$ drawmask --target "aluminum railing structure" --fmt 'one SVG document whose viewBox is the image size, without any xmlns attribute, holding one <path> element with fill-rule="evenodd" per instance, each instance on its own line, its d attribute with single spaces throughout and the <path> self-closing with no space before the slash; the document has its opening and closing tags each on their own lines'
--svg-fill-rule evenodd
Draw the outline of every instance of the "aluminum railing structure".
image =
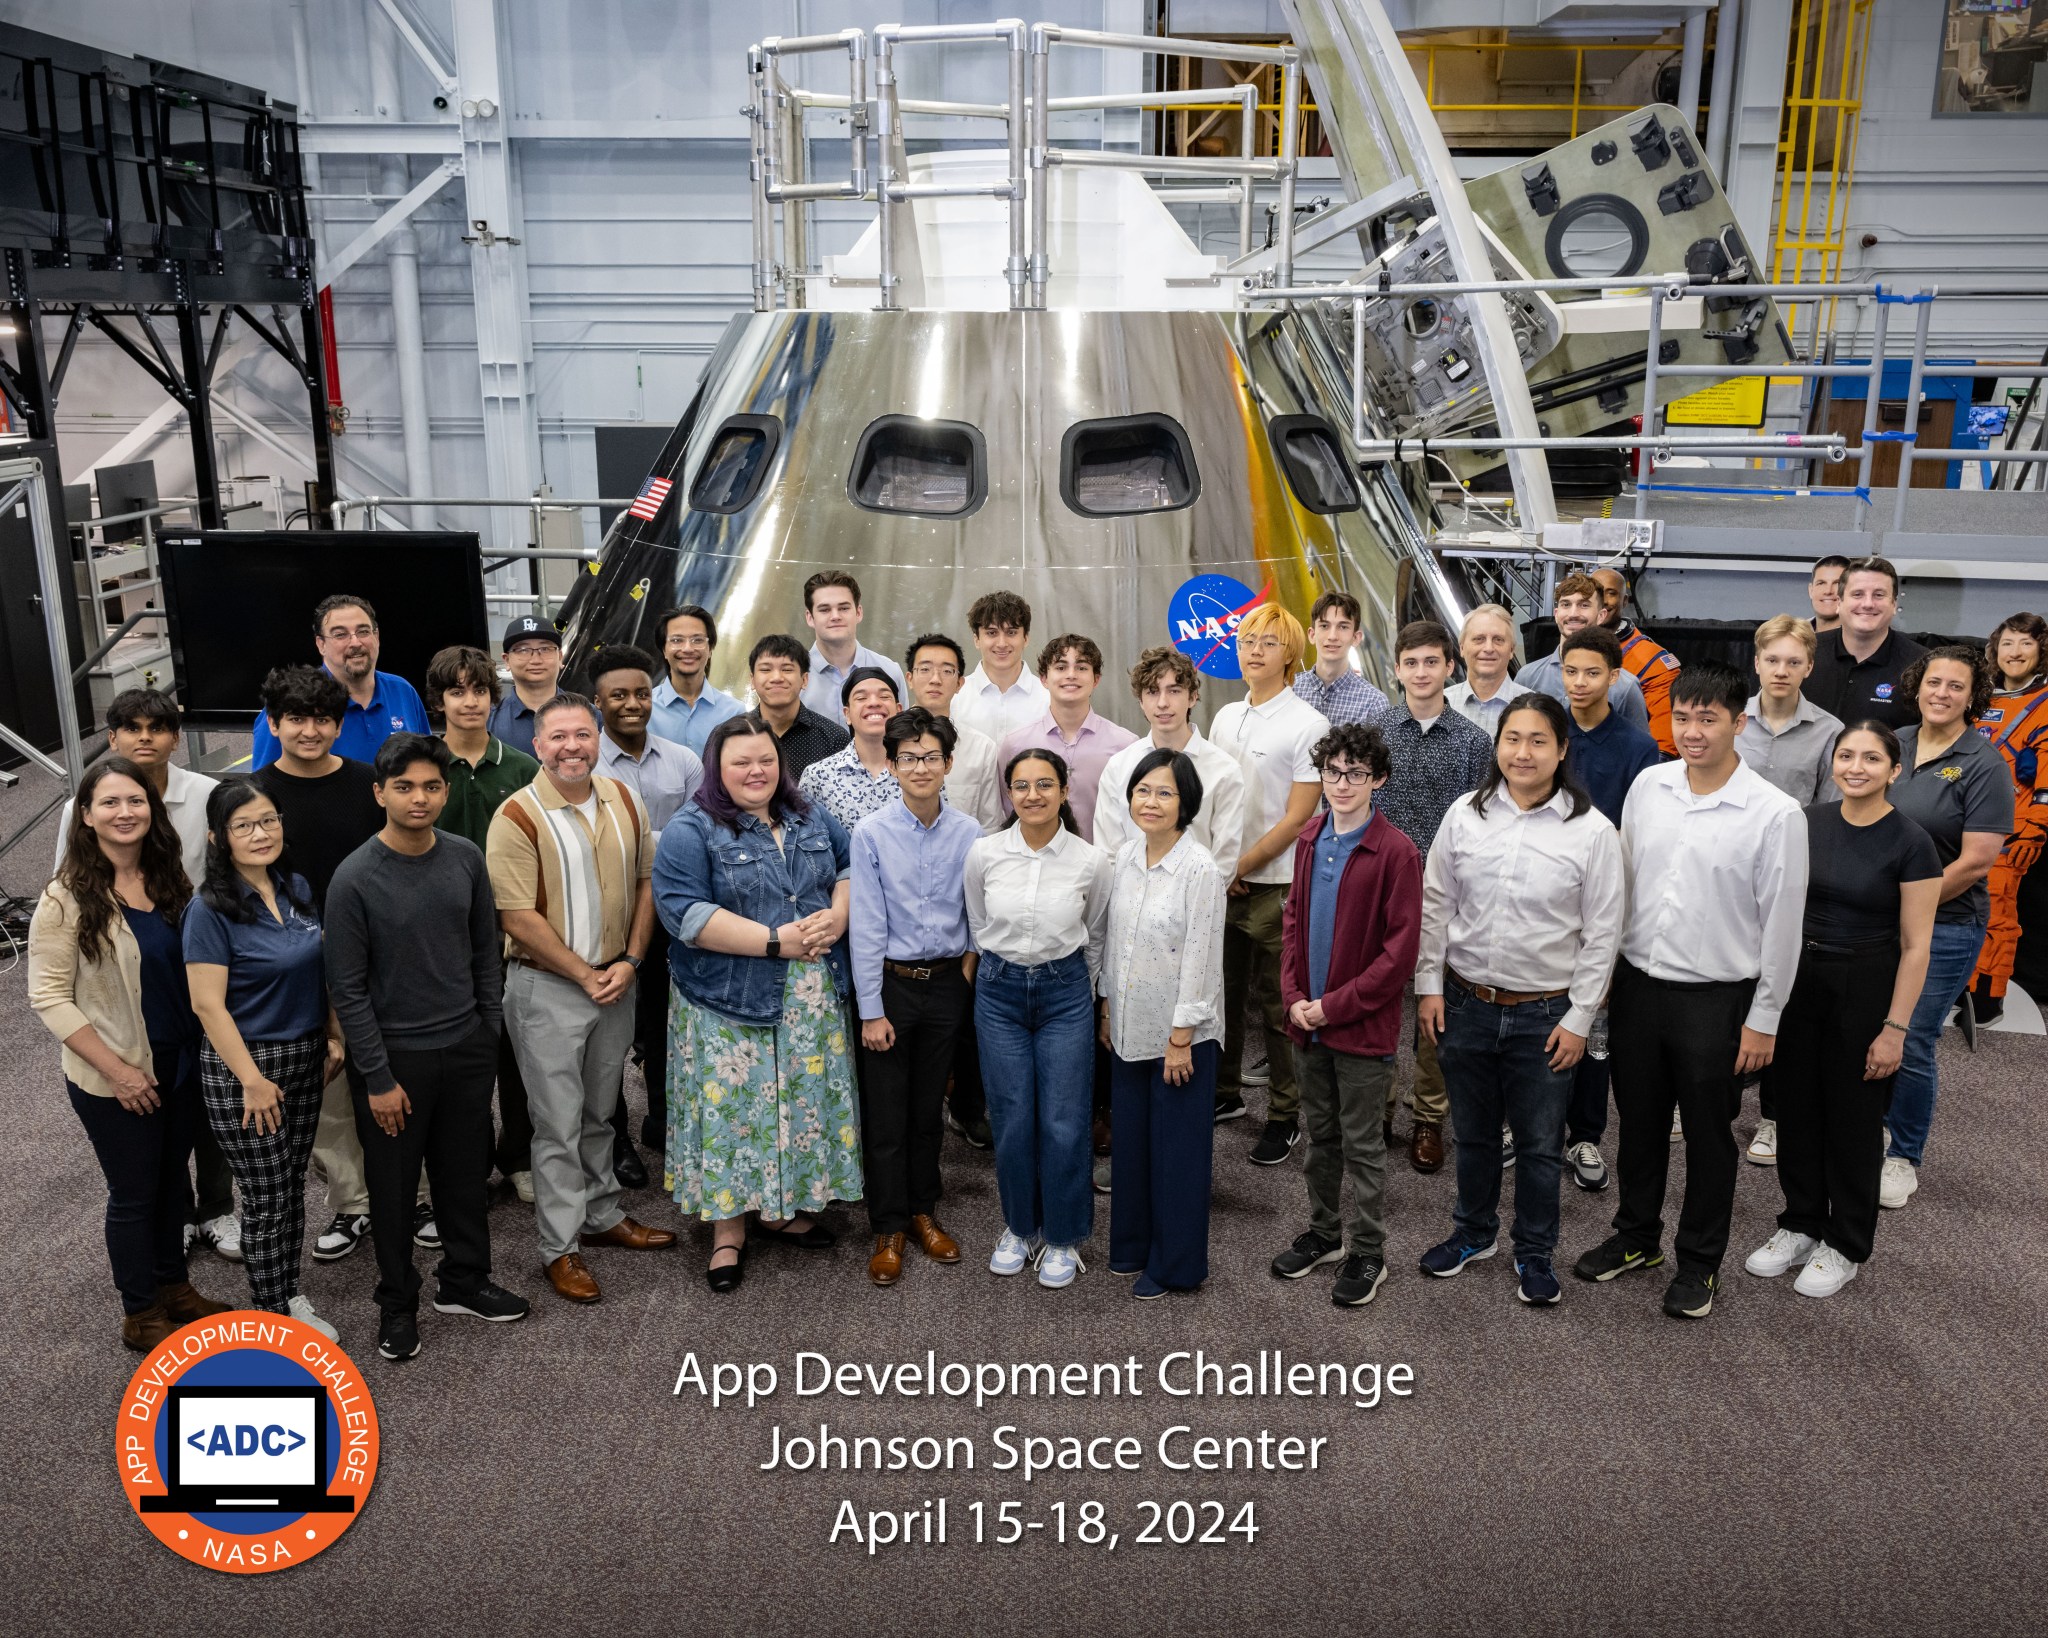
<svg viewBox="0 0 2048 1638">
<path fill-rule="evenodd" d="M 828 35 L 765 39 L 749 52 L 753 255 L 751 281 L 756 311 L 801 304 L 803 282 L 829 276 L 809 266 L 810 206 L 821 200 L 873 201 L 878 210 L 878 309 L 899 307 L 897 225 L 889 206 L 922 198 L 989 196 L 1007 205 L 1009 252 L 1003 267 L 1012 309 L 1044 309 L 1050 276 L 1049 201 L 1044 172 L 1054 165 L 1127 169 L 1152 177 L 1221 182 L 1238 208 L 1240 255 L 1253 249 L 1253 186 L 1261 180 L 1279 183 L 1275 275 L 1283 285 L 1292 280 L 1301 65 L 1296 48 L 1119 34 L 1007 19 L 985 24 L 877 27 L 870 36 L 855 28 Z M 1254 155 L 1257 87 L 1053 97 L 1050 61 L 1054 45 L 1278 65 L 1282 71 L 1280 154 L 1265 160 Z M 1237 157 L 1180 157 L 1052 146 L 1051 115 L 1084 110 L 1163 108 L 1229 100 L 1241 102 L 1241 151 Z M 905 113 L 1000 122 L 1008 160 L 1004 180 L 984 183 L 910 182 L 895 171 Z M 973 43 L 1000 44 L 1008 55 L 1008 97 L 1000 105 L 903 98 L 898 91 L 897 58 L 906 47 Z M 850 163 L 844 180 L 811 181 L 804 115 L 812 108 L 847 111 Z M 781 72 L 785 58 L 843 53 L 848 61 L 848 90 L 842 95 L 789 86 Z M 870 173 L 867 144 L 877 138 L 880 156 Z M 873 63 L 873 109 L 867 88 L 869 60 Z M 1191 199 L 1198 190 L 1182 189 L 1168 195 Z"/>
<path fill-rule="evenodd" d="M 1433 452 L 1458 451 L 1638 449 L 1650 452 L 1651 465 L 1680 455 L 1731 456 L 1857 463 L 1856 484 L 1841 491 L 1870 505 L 1872 464 L 1879 444 L 1897 444 L 1901 458 L 1894 486 L 1893 527 L 1902 527 L 1916 461 L 2048 462 L 2048 451 L 1919 446 L 1915 429 L 1924 394 L 1931 315 L 1936 299 L 2048 299 L 2048 287 L 1934 286 L 1905 295 L 1877 283 L 1719 284 L 1673 273 L 1623 278 L 1540 279 L 1370 285 L 1259 286 L 1249 280 L 1240 297 L 1245 306 L 1342 303 L 1352 307 L 1351 435 L 1355 457 L 1361 461 L 1424 460 Z M 1380 438 L 1371 434 L 1365 392 L 1365 306 L 1380 299 L 1437 298 L 1484 292 L 1605 292 L 1647 292 L 1650 308 L 1642 365 L 1641 432 L 1633 436 Z M 1822 302 L 1860 296 L 1876 303 L 1867 359 L 1856 363 L 1793 362 L 1765 365 L 1660 364 L 1665 303 L 1705 295 L 1773 298 L 1782 303 Z M 1854 445 L 1838 434 L 1683 434 L 1660 428 L 1659 384 L 1673 378 L 1725 380 L 1760 376 L 1864 380 L 1864 424 Z M 1913 306 L 1916 312 L 1903 431 L 1893 433 L 1877 429 L 1889 338 L 1889 313 L 1894 306 Z M 2048 378 L 2048 364 L 1937 365 L 1939 376 Z M 1645 518 L 1651 490 L 1638 482 L 1633 515 Z"/>
<path fill-rule="evenodd" d="M 0 460 L 0 514 L 25 505 L 35 557 L 39 607 L 55 693 L 62 761 L 53 758 L 17 732 L 0 722 L 0 740 L 35 766 L 63 781 L 65 795 L 77 790 L 84 768 L 82 729 L 76 706 L 76 679 L 68 662 L 69 647 L 63 611 L 65 601 L 74 595 L 67 556 L 60 556 L 50 513 L 47 477 L 41 461 L 31 456 Z M 55 805 L 54 799 L 0 845 L 2 856 Z"/>
<path fill-rule="evenodd" d="M 636 497 L 584 499 L 547 496 L 516 499 L 372 496 L 332 502 L 329 509 L 334 529 L 346 529 L 349 514 L 362 512 L 367 532 L 378 531 L 382 507 L 518 509 L 529 513 L 532 545 L 525 547 L 486 547 L 483 569 L 486 574 L 515 562 L 555 560 L 591 564 L 600 560 L 597 548 L 550 548 L 543 545 L 543 521 L 546 513 L 576 513 L 603 508 L 629 508 Z M 487 592 L 486 604 L 516 609 L 533 607 L 544 620 L 551 615 L 551 600 L 544 577 L 536 576 L 537 588 L 533 593 Z"/>
</svg>

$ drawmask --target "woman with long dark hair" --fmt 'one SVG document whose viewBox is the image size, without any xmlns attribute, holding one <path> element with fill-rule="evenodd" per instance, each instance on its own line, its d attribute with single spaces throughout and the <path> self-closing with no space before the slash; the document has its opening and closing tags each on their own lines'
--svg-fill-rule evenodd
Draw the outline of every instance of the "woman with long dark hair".
<svg viewBox="0 0 2048 1638">
<path fill-rule="evenodd" d="M 228 1309 L 198 1294 L 189 1282 L 184 1245 L 187 1164 L 199 1115 L 198 1028 L 191 1009 L 179 947 L 179 925 L 191 897 L 176 834 L 158 792 L 139 765 L 116 755 L 88 771 L 70 808 L 57 876 L 44 889 L 30 926 L 29 1005 L 61 1044 L 66 1091 L 98 1158 L 108 1189 L 104 1238 L 123 1309 L 122 1338 L 128 1347 L 147 1353 L 185 1323 Z"/>
<path fill-rule="evenodd" d="M 975 1024 L 994 1140 L 998 1186 L 1006 1226 L 990 1262 L 991 1273 L 1008 1276 L 1035 1262 L 1041 1286 L 1066 1287 L 1085 1268 L 1080 1251 L 1092 1233 L 1091 1134 L 1095 989 L 1104 943 L 1113 873 L 1109 859 L 1083 838 L 1068 800 L 1069 778 L 1065 761 L 1054 751 L 1032 748 L 1013 754 L 1002 773 L 1013 811 L 1009 824 L 971 847 L 963 877 L 969 925 L 980 958 L 976 973 Z"/>
<path fill-rule="evenodd" d="M 682 1211 L 711 1224 L 714 1239 L 706 1277 L 713 1291 L 727 1292 L 741 1284 L 752 1213 L 756 1237 L 809 1250 L 829 1249 L 837 1239 L 815 1216 L 835 1200 L 860 1200 L 863 1184 L 849 1008 L 851 986 L 842 946 L 849 914 L 849 835 L 825 809 L 804 799 L 786 774 L 777 737 L 760 718 L 748 715 L 720 722 L 705 745 L 703 785 L 664 829 L 652 872 L 656 909 L 669 935 L 673 989 L 667 1106 L 668 1186 Z"/>
<path fill-rule="evenodd" d="M 287 867 L 282 817 L 266 792 L 248 779 L 229 779 L 209 794 L 206 877 L 184 920 L 183 948 L 193 1005 L 206 1035 L 199 1059 L 206 1116 L 236 1176 L 243 1205 L 243 1249 L 254 1308 L 289 1314 L 332 1338 L 337 1335 L 298 1288 L 304 1235 L 304 1187 L 325 1084 L 341 1069 L 344 1039 L 326 995 L 321 928 L 308 883 Z"/>
<path fill-rule="evenodd" d="M 1888 794 L 1890 803 L 1928 833 L 1944 870 L 1924 985 L 1911 1014 L 1888 1117 L 1891 1141 L 1880 1184 L 1880 1205 L 1902 1208 L 1916 1189 L 1937 1096 L 1935 1049 L 1941 1031 L 1973 975 L 1986 937 L 1990 908 L 1986 877 L 2013 828 L 2014 788 L 2004 763 L 1988 740 L 1972 730 L 1992 702 L 1991 666 L 1976 646 L 1948 645 L 1934 649 L 1908 667 L 1899 684 L 1920 720 L 1898 732 L 1903 772 Z"/>
<path fill-rule="evenodd" d="M 1530 692 L 1509 702 L 1497 726 L 1493 764 L 1475 793 L 1450 807 L 1426 859 L 1416 988 L 1421 1028 L 1439 1044 L 1456 1134 L 1457 1192 L 1452 1236 L 1422 1255 L 1422 1271 L 1445 1279 L 1495 1254 L 1502 1175 L 1502 1118 L 1512 1130 L 1517 1162 L 1513 1248 L 1521 1302 L 1555 1304 L 1562 1295 L 1553 1268 L 1560 1218 L 1559 1192 L 1565 1123 L 1576 1068 L 1610 982 L 1623 928 L 1626 900 L 1619 835 L 1569 770 L 1570 722 L 1562 705 L 1548 695 Z"/>
<path fill-rule="evenodd" d="M 1842 800 L 1807 807 L 1809 867 L 1801 957 L 1764 1082 L 1778 1112 L 1778 1177 L 1786 1199 L 1775 1234 L 1745 1261 L 1748 1272 L 1768 1279 L 1799 1268 L 1794 1290 L 1814 1298 L 1834 1295 L 1871 1255 L 1879 1206 L 1885 1123 L 1912 1011 L 1923 990 L 1943 870 L 1927 832 L 1892 806 L 1889 794 L 1903 771 L 1901 739 L 1875 719 L 1862 719 L 1837 735 L 1830 772 Z"/>
<path fill-rule="evenodd" d="M 2021 931 L 2017 902 L 2026 873 L 2036 864 L 2048 835 L 2048 622 L 2036 613 L 2018 613 L 2001 622 L 1987 639 L 1986 650 L 1995 677 L 1991 702 L 1976 726 L 2005 760 L 2015 788 L 2015 826 L 1986 878 L 1990 912 L 1986 939 L 1971 989 L 1977 1023 L 1990 1023 L 2003 1015 L 2005 993 L 2015 966 Z"/>
</svg>

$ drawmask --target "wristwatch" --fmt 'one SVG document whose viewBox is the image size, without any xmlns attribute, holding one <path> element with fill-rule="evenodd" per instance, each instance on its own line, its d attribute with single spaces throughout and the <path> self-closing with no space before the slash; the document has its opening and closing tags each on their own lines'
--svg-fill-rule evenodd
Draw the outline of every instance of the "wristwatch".
<svg viewBox="0 0 2048 1638">
<path fill-rule="evenodd" d="M 621 958 L 637 972 L 641 970 L 644 958 L 628 954 Z"/>
<path fill-rule="evenodd" d="M 781 954 L 781 945 L 779 929 L 772 929 L 769 934 L 764 954 L 767 958 L 779 959 Z"/>
</svg>

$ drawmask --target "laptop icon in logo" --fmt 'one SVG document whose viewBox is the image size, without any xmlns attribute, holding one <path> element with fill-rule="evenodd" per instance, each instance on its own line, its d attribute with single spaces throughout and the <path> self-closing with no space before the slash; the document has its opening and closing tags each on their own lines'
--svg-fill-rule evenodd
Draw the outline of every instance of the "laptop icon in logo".
<svg viewBox="0 0 2048 1638">
<path fill-rule="evenodd" d="M 136 1498 L 143 1513 L 195 1513 L 214 1512 L 353 1513 L 355 1497 L 328 1495 L 329 1443 L 326 1393 L 311 1384 L 300 1387 L 178 1386 L 168 1390 L 164 1412 L 169 1434 L 164 1469 L 167 1493 Z"/>
</svg>

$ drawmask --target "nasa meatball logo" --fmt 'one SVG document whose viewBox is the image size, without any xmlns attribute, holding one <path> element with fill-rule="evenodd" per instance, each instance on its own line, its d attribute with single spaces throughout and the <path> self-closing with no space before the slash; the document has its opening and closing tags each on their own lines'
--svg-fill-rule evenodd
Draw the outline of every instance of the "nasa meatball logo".
<svg viewBox="0 0 2048 1638">
<path fill-rule="evenodd" d="M 1214 573 L 1195 576 L 1182 584 L 1170 600 L 1168 614 L 1169 634 L 1174 647 L 1189 658 L 1202 675 L 1225 680 L 1242 680 L 1234 638 L 1239 621 L 1270 594 L 1271 584 L 1257 592 L 1233 577 Z"/>
<path fill-rule="evenodd" d="M 1890 700 L 1895 689 L 1892 683 L 1886 682 L 1875 685 L 1874 696 L 1876 700 Z"/>
<path fill-rule="evenodd" d="M 360 1515 L 376 1474 L 380 1431 L 368 1387 L 347 1353 L 311 1327 L 283 1315 L 243 1310 L 189 1325 L 165 1341 L 134 1373 L 121 1400 L 115 1449 L 123 1492 L 145 1527 L 171 1550 L 195 1563 L 230 1574 L 260 1574 L 290 1568 L 331 1546 Z"/>
</svg>

